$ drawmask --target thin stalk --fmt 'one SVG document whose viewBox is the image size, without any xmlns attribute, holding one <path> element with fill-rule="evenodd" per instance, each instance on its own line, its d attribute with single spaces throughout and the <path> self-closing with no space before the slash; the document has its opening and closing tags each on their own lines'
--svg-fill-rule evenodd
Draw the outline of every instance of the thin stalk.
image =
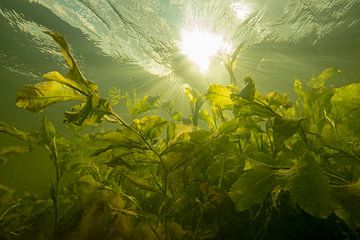
<svg viewBox="0 0 360 240">
<path fill-rule="evenodd" d="M 58 194 L 60 178 L 60 174 L 58 166 L 58 163 L 57 154 L 54 154 L 53 163 L 54 161 L 55 173 L 55 179 L 54 194 L 53 198 L 54 216 L 54 234 L 53 239 L 55 240 L 57 239 L 58 231 Z"/>
<path fill-rule="evenodd" d="M 334 174 L 329 172 L 323 171 L 324 174 L 328 176 L 338 180 L 348 185 L 351 184 L 350 182 Z"/>
<path fill-rule="evenodd" d="M 243 153 L 241 141 L 242 140 L 238 139 L 238 145 L 240 154 L 242 155 Z"/>
<path fill-rule="evenodd" d="M 5 210 L 4 212 L 0 217 L 0 221 L 4 218 L 7 213 L 13 208 L 14 208 L 20 204 L 16 204 L 12 206 Z"/>
<path fill-rule="evenodd" d="M 126 123 L 121 117 L 116 114 L 117 113 L 112 112 L 111 114 L 124 126 L 136 134 L 153 153 L 158 156 L 159 159 L 162 163 L 162 159 L 160 155 L 148 142 L 140 132 L 131 126 Z"/>
<path fill-rule="evenodd" d="M 198 219 L 196 227 L 194 232 L 193 237 L 193 238 L 191 239 L 196 240 L 196 235 L 197 237 L 198 230 L 200 226 L 203 214 L 203 210 L 200 206 L 200 215 Z"/>
<path fill-rule="evenodd" d="M 275 153 L 275 148 L 272 140 L 271 137 L 269 130 L 270 126 L 270 118 L 269 118 L 266 124 L 266 132 L 270 145 L 271 149 L 273 153 L 274 155 Z"/>
<path fill-rule="evenodd" d="M 164 183 L 164 208 L 163 212 L 164 218 L 164 228 L 165 240 L 167 240 L 167 223 L 168 225 L 167 220 L 167 177 L 168 174 L 165 168 Z"/>
<path fill-rule="evenodd" d="M 235 87 L 236 85 L 236 78 L 233 70 L 234 62 L 230 61 L 229 60 L 226 64 L 225 62 L 226 71 L 227 69 L 230 79 L 230 84 L 234 85 Z"/>
<path fill-rule="evenodd" d="M 127 198 L 132 202 L 135 204 L 135 205 L 141 212 L 144 217 L 145 222 L 146 222 L 152 231 L 156 236 L 158 240 L 162 240 L 161 238 L 154 227 L 152 226 L 151 222 L 147 219 L 144 211 L 141 207 L 137 202 L 137 201 L 133 199 L 134 198 L 123 193 L 121 193 L 121 195 Z"/>
<path fill-rule="evenodd" d="M 124 126 L 136 134 L 144 143 L 149 149 L 151 151 L 157 156 L 164 170 L 164 187 L 163 191 L 164 195 L 164 213 L 163 211 L 164 217 L 164 226 L 165 236 L 165 240 L 167 240 L 167 210 L 166 212 L 167 204 L 167 184 L 168 172 L 164 162 L 161 156 L 153 147 L 144 137 L 140 132 L 131 126 L 126 123 L 120 116 L 113 112 L 111 114 Z"/>
<path fill-rule="evenodd" d="M 54 166 L 55 174 L 55 181 L 54 183 L 50 175 L 51 186 L 50 191 L 50 196 L 53 203 L 54 217 L 54 223 L 53 240 L 57 240 L 58 230 L 58 199 L 59 183 L 61 179 L 59 166 L 58 165 L 58 156 L 56 144 L 56 139 L 54 136 L 49 143 L 49 144 L 44 147 L 49 151 L 50 155 L 50 159 L 52 160 Z"/>
</svg>

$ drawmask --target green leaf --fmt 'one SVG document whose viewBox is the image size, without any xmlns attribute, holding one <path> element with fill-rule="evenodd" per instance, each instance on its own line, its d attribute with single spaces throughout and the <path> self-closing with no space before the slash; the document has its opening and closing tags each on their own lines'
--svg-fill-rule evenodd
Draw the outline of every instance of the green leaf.
<svg viewBox="0 0 360 240">
<path fill-rule="evenodd" d="M 143 150 L 148 148 L 143 144 L 141 140 L 134 132 L 127 129 L 123 129 L 125 130 L 121 130 L 109 132 L 102 134 L 98 134 L 95 139 L 102 142 L 111 143 L 105 148 L 101 148 L 96 151 L 92 154 L 92 156 L 96 156 L 106 151 L 116 148 L 123 148 L 131 150 L 132 149 L 141 149 Z"/>
<path fill-rule="evenodd" d="M 59 33 L 50 31 L 44 32 L 49 35 L 58 43 L 61 48 L 61 52 L 65 61 L 69 68 L 69 72 L 67 76 L 67 78 L 68 78 L 76 82 L 78 86 L 81 86 L 81 88 L 86 94 L 87 95 L 97 94 L 97 86 L 93 83 L 90 81 L 85 79 L 79 69 L 74 59 L 64 38 Z"/>
<path fill-rule="evenodd" d="M 94 177 L 94 176 L 90 175 L 92 174 L 86 174 L 88 175 L 84 175 L 80 177 L 79 182 L 88 184 L 90 187 L 99 188 L 101 187 L 101 183 L 97 182 Z"/>
<path fill-rule="evenodd" d="M 2 122 L 0 122 L 0 132 L 1 132 L 19 139 L 27 142 L 28 141 L 35 141 L 35 140 L 31 138 L 30 133 L 23 131 L 20 130 L 14 127 Z"/>
<path fill-rule="evenodd" d="M 190 103 L 195 104 L 197 101 L 197 93 L 196 95 L 197 91 L 196 93 L 193 89 L 189 88 L 185 88 L 185 95 L 188 99 Z"/>
<path fill-rule="evenodd" d="M 8 146 L 6 147 L 0 148 L 0 163 L 5 161 L 10 158 L 18 155 L 21 154 L 30 152 L 31 150 L 28 146 L 14 145 L 10 146 Z"/>
<path fill-rule="evenodd" d="M 206 122 L 208 124 L 208 128 L 211 129 L 215 129 L 216 127 L 215 121 L 213 116 L 212 115 L 207 112 L 209 111 L 204 110 L 200 110 L 199 113 L 199 118 Z"/>
<path fill-rule="evenodd" d="M 231 98 L 233 102 L 234 106 L 234 113 L 238 116 L 252 116 L 256 115 L 257 116 L 266 118 L 275 117 L 281 117 L 269 107 L 261 103 L 254 101 L 249 101 L 243 98 L 238 96 L 235 94 L 231 94 Z"/>
<path fill-rule="evenodd" d="M 27 85 L 24 89 L 17 91 L 16 105 L 21 108 L 34 112 L 40 112 L 44 109 L 50 105 L 55 103 L 60 102 L 71 100 L 84 100 L 84 97 L 80 95 L 77 91 L 65 85 L 58 82 L 52 81 L 44 81 L 46 82 L 41 82 L 34 85 Z"/>
<path fill-rule="evenodd" d="M 360 115 L 360 83 L 354 83 L 343 87 L 335 89 L 335 92 L 331 99 L 332 110 L 331 110 L 334 116 L 339 119 L 346 128 L 356 136 L 359 136 L 360 130 L 360 125 L 359 121 Z"/>
<path fill-rule="evenodd" d="M 146 116 L 140 119 L 135 119 L 133 122 L 134 128 L 140 131 L 146 139 L 153 139 L 159 137 L 164 129 L 165 125 L 167 124 L 167 120 L 161 117 L 157 116 Z"/>
<path fill-rule="evenodd" d="M 262 203 L 266 198 L 269 193 L 273 190 L 276 185 L 276 170 L 268 168 L 258 167 L 253 169 L 245 170 L 244 172 L 237 180 L 232 186 L 228 194 L 234 203 L 237 211 L 244 211 L 250 209 L 250 207 L 256 204 Z"/>
<path fill-rule="evenodd" d="M 355 230 L 356 229 L 360 226 L 360 178 L 357 182 L 349 184 L 343 187 L 337 189 L 336 194 L 341 204 L 340 208 L 335 211 L 335 214 L 340 218 L 344 220 L 349 227 Z"/>
<path fill-rule="evenodd" d="M 65 122 L 69 123 L 73 123 L 80 126 L 83 125 L 91 125 L 95 126 L 108 116 L 111 115 L 112 111 L 110 104 L 107 100 L 100 98 L 96 95 L 90 95 L 87 100 L 87 102 L 73 107 L 72 111 L 65 111 Z"/>
<path fill-rule="evenodd" d="M 240 124 L 239 119 L 235 118 L 229 121 L 223 122 L 222 123 L 217 129 L 217 132 L 220 134 L 225 134 L 232 133 L 236 132 L 236 131 L 240 126 Z"/>
<path fill-rule="evenodd" d="M 302 119 L 292 119 L 278 118 L 274 118 L 273 134 L 275 149 L 276 153 L 282 149 L 285 140 L 286 140 L 295 134 L 299 129 Z"/>
<path fill-rule="evenodd" d="M 292 106 L 292 105 L 288 98 L 288 94 L 283 94 L 276 92 L 270 92 L 266 95 L 265 99 L 269 106 L 271 106 L 275 108 L 278 108 L 279 106 L 283 106 L 286 108 L 288 108 Z"/>
<path fill-rule="evenodd" d="M 89 95 L 87 92 L 87 88 L 83 85 L 79 84 L 79 83 L 73 80 L 63 76 L 63 75 L 56 71 L 51 71 L 53 72 L 49 72 L 43 75 L 43 77 L 45 80 L 46 81 L 54 81 L 60 83 L 69 87 L 75 90 L 84 95 Z"/>
<path fill-rule="evenodd" d="M 125 175 L 124 175 L 128 180 L 129 181 L 141 189 L 150 191 L 154 191 L 157 192 L 157 190 L 152 187 L 149 182 L 144 178 L 131 174 L 127 174 Z"/>
<path fill-rule="evenodd" d="M 56 135 L 56 130 L 54 126 L 50 120 L 45 116 L 44 116 L 42 121 L 41 130 L 41 134 L 42 142 L 46 144 L 49 144 L 53 139 Z"/>
<path fill-rule="evenodd" d="M 271 167 L 275 167 L 274 160 L 271 156 L 263 152 L 257 151 L 255 152 L 251 152 L 246 154 L 247 158 L 247 160 L 252 162 L 256 165 L 261 166 Z"/>
<path fill-rule="evenodd" d="M 331 78 L 336 74 L 342 72 L 338 69 L 334 68 L 329 68 L 327 69 L 326 69 L 319 75 L 310 79 L 309 86 L 312 88 L 323 88 L 325 85 L 326 81 L 327 81 Z"/>
<path fill-rule="evenodd" d="M 331 99 L 331 102 L 333 106 L 337 108 L 338 112 L 339 111 L 343 110 L 343 112 L 346 111 L 360 107 L 360 83 L 354 83 L 343 87 L 339 88 L 336 89 L 334 94 Z"/>
<path fill-rule="evenodd" d="M 186 135 L 188 136 L 188 135 L 195 130 L 195 127 L 191 125 L 179 124 L 175 124 L 171 122 L 169 122 L 167 130 L 167 135 L 168 141 L 172 143 L 176 142 L 179 138 L 183 138 L 185 134 Z"/>
<path fill-rule="evenodd" d="M 171 171 L 175 170 L 179 168 L 190 161 L 194 160 L 194 159 L 199 151 L 199 146 L 191 142 L 185 143 L 180 142 L 169 147 L 162 153 L 164 160 L 164 164 L 168 172 Z"/>
<path fill-rule="evenodd" d="M 222 109 L 227 109 L 231 107 L 233 103 L 230 97 L 230 96 L 232 93 L 232 91 L 227 87 L 215 84 L 213 84 L 209 86 L 207 94 L 206 93 L 206 98 L 210 101 L 213 106 L 219 107 Z"/>
<path fill-rule="evenodd" d="M 159 108 L 160 101 L 160 96 L 154 96 L 156 97 L 146 95 L 140 100 L 133 104 L 130 108 L 130 112 L 132 115 L 136 115 L 150 110 L 153 109 Z"/>
<path fill-rule="evenodd" d="M 349 118 L 353 120 L 354 116 L 359 116 L 360 108 L 360 83 L 355 83 L 339 88 L 336 89 L 334 94 L 331 99 L 331 103 L 333 108 L 332 111 L 337 114 L 344 118 Z"/>
<path fill-rule="evenodd" d="M 255 90 L 256 92 L 255 85 L 255 84 L 252 78 L 248 77 L 247 76 L 244 80 L 245 86 L 243 87 L 238 95 L 238 96 L 243 98 L 249 101 L 253 101 L 255 96 Z"/>
<path fill-rule="evenodd" d="M 333 195 L 331 188 L 326 178 L 323 176 L 319 165 L 316 161 L 316 159 L 312 152 L 306 151 L 302 157 L 292 169 L 283 172 L 283 189 L 288 190 L 295 201 L 299 206 L 302 209 L 315 217 L 324 218 L 328 217 L 333 211 L 337 209 L 337 202 Z"/>
<path fill-rule="evenodd" d="M 201 108 L 204 103 L 205 99 L 204 96 L 194 89 L 189 88 L 185 88 L 185 94 L 188 98 L 191 107 L 192 115 L 191 117 L 192 123 L 195 127 L 196 126 L 198 125 L 199 113 Z"/>
</svg>

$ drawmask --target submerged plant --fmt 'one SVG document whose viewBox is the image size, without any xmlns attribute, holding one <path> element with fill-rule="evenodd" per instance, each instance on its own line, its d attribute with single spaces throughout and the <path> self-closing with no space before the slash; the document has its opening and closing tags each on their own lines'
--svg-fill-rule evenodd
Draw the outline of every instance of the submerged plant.
<svg viewBox="0 0 360 240">
<path fill-rule="evenodd" d="M 131 98 L 127 95 L 121 96 L 119 91 L 110 99 L 101 98 L 96 84 L 86 79 L 79 70 L 66 42 L 58 33 L 48 32 L 50 36 L 58 43 L 69 70 L 65 76 L 55 71 L 44 74 L 44 81 L 28 86 L 17 92 L 17 106 L 38 113 L 54 103 L 72 100 L 81 101 L 65 114 L 65 123 L 75 126 L 93 126 L 93 132 L 76 131 L 73 138 L 67 139 L 59 135 L 49 120 L 44 118 L 40 133 L 29 133 L 4 124 L 0 124 L 0 131 L 24 141 L 27 146 L 12 146 L 0 150 L 1 159 L 17 154 L 31 151 L 33 145 L 40 145 L 46 148 L 54 165 L 54 175 L 51 179 L 50 198 L 51 204 L 47 201 L 39 201 L 43 206 L 42 214 L 35 213 L 35 204 L 29 214 L 37 219 L 30 225 L 18 210 L 16 219 L 8 213 L 17 210 L 18 204 L 11 205 L 10 200 L 14 190 L 0 190 L 0 218 L 1 234 L 10 240 L 15 226 L 23 224 L 28 227 L 15 239 L 25 239 L 30 236 L 34 239 L 42 239 L 36 232 L 44 232 L 48 240 L 52 234 L 42 228 L 36 228 L 36 223 L 48 217 L 52 207 L 53 219 L 53 239 L 178 239 L 237 239 L 240 234 L 245 238 L 252 239 L 261 237 L 271 239 L 266 230 L 271 224 L 271 217 L 287 208 L 288 214 L 307 214 L 320 219 L 334 219 L 345 222 L 349 229 L 340 231 L 355 237 L 360 224 L 360 126 L 357 120 L 360 116 L 360 84 L 356 83 L 337 88 L 328 88 L 326 82 L 339 71 L 335 69 L 327 69 L 304 86 L 299 80 L 295 81 L 296 100 L 294 105 L 285 94 L 274 92 L 263 95 L 256 91 L 254 81 L 247 77 L 241 89 L 235 86 L 236 80 L 233 69 L 238 52 L 234 53 L 227 66 L 231 77 L 231 85 L 210 85 L 206 95 L 188 87 L 185 92 L 193 114 L 187 118 L 174 111 L 171 103 L 161 101 L 160 97 Z M 111 108 L 115 104 L 126 104 L 132 120 L 129 124 Z M 251 228 L 253 221 L 259 228 L 240 233 L 238 226 Z M 105 129 L 98 127 L 104 120 L 116 125 Z M 158 116 L 151 113 L 161 108 L 167 115 Z M 260 216 L 265 220 L 259 222 Z"/>
</svg>

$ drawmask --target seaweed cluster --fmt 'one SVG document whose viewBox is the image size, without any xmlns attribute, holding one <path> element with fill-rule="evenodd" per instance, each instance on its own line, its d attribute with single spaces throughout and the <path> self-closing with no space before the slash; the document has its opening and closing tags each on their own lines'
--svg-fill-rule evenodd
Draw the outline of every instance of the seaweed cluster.
<svg viewBox="0 0 360 240">
<path fill-rule="evenodd" d="M 86 79 L 77 66 L 63 37 L 53 32 L 47 32 L 61 47 L 61 52 L 69 70 L 66 75 L 54 71 L 44 74 L 42 82 L 26 86 L 17 92 L 16 106 L 35 112 L 40 112 L 52 104 L 71 100 L 80 102 L 65 113 L 65 123 L 74 126 L 74 136 L 66 138 L 57 131 L 49 118 L 44 116 L 41 129 L 37 132 L 22 131 L 5 123 L 0 123 L 0 131 L 21 140 L 24 144 L 0 148 L 0 159 L 31 151 L 35 145 L 43 147 L 48 153 L 54 168 L 49 184 L 49 198 L 45 199 L 32 194 L 19 197 L 12 188 L 0 184 L 0 239 L 228 239 L 320 239 L 355 239 L 359 237 L 357 230 L 360 224 L 360 83 L 355 83 L 336 88 L 327 86 L 327 81 L 340 71 L 333 68 L 327 69 L 304 85 L 297 79 L 293 85 L 297 98 L 293 103 L 286 94 L 275 92 L 261 94 L 256 90 L 254 81 L 249 77 L 245 79 L 242 89 L 232 84 L 226 86 L 212 84 L 205 95 L 188 87 L 185 92 L 191 111 L 191 116 L 185 117 L 173 108 L 172 102 L 163 102 L 159 96 L 146 96 L 140 98 L 114 90 L 109 100 L 100 96 L 96 84 Z M 127 107 L 128 121 L 112 109 L 117 103 Z M 237 82 L 232 69 L 233 61 L 226 64 L 233 84 Z M 79 131 L 80 126 L 92 126 L 92 132 Z M 108 121 L 112 127 L 99 127 L 102 121 Z"/>
</svg>

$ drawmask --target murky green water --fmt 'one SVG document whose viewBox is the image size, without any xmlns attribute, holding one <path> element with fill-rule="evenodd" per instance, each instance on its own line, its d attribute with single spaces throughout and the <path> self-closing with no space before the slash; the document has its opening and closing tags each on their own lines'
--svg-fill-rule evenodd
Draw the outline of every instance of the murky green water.
<svg viewBox="0 0 360 240">
<path fill-rule="evenodd" d="M 101 239 L 185 239 L 358 239 L 360 221 L 359 190 L 360 128 L 357 121 L 359 115 L 360 51 L 360 0 L 317 1 L 313 0 L 240 0 L 197 0 L 0 0 L 0 123 L 0 164 L 0 201 L 0 239 Z M 56 70 L 70 79 L 70 85 L 48 88 L 35 98 L 44 97 L 58 87 L 64 91 L 72 89 L 70 100 L 47 106 L 30 106 L 35 102 L 29 100 L 38 89 L 26 94 L 24 102 L 19 104 L 19 95 L 26 84 L 39 87 L 43 74 Z M 64 37 L 82 75 L 72 73 L 73 63 L 66 64 L 58 43 L 46 31 L 57 32 Z M 26 153 L 9 157 L 5 154 L 10 146 L 26 146 Z M 15 137 L 9 125 L 25 132 L 26 138 Z M 88 107 L 72 109 L 77 103 L 74 94 Z M 82 76 L 98 85 L 98 92 L 87 82 L 81 82 Z M 72 110 L 72 114 L 64 124 L 64 112 Z M 302 87 L 293 88 L 296 78 L 302 82 Z M 47 125 L 43 115 L 53 122 Z M 57 133 L 51 134 L 53 123 Z M 249 75 L 253 80 L 242 81 Z M 225 86 L 231 83 L 237 87 Z"/>
</svg>

